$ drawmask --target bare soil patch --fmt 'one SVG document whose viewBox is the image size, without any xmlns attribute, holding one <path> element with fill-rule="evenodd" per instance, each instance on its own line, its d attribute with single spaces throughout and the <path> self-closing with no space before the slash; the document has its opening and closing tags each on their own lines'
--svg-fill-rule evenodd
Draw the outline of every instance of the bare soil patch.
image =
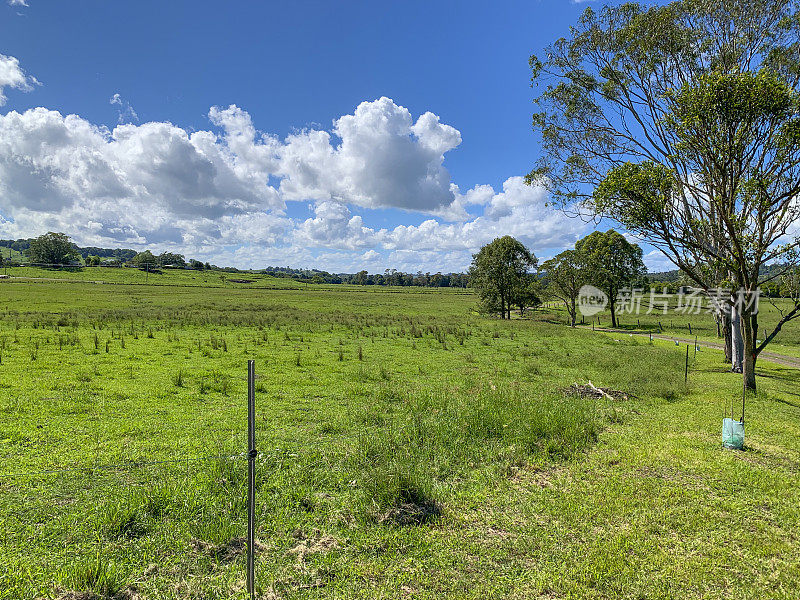
<svg viewBox="0 0 800 600">
<path fill-rule="evenodd" d="M 441 515 L 442 512 L 441 507 L 436 501 L 422 499 L 415 502 L 404 502 L 390 509 L 378 517 L 378 522 L 383 523 L 394 523 L 400 525 L 420 525 L 428 522 Z"/>
</svg>

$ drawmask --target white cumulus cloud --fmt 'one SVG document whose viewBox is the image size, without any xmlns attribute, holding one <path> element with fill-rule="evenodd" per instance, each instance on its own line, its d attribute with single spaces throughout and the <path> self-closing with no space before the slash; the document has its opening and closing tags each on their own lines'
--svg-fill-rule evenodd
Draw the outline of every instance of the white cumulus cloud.
<svg viewBox="0 0 800 600">
<path fill-rule="evenodd" d="M 43 107 L 0 114 L 0 237 L 30 237 L 50 230 L 67 232 L 78 244 L 180 251 L 203 260 L 248 267 L 275 264 L 343 270 L 398 268 L 411 271 L 462 270 L 468 266 L 473 252 L 496 237 L 509 234 L 521 239 L 540 256 L 574 243 L 586 226 L 546 206 L 544 188 L 525 185 L 521 177 L 509 177 L 498 192 L 489 185 L 478 185 L 462 193 L 444 166 L 445 154 L 462 143 L 460 132 L 429 111 L 414 119 L 410 111 L 386 97 L 359 104 L 353 113 L 335 119 L 329 131 L 317 126 L 282 138 L 258 131 L 249 113 L 236 105 L 209 109 L 209 130 L 191 131 L 168 122 L 138 122 L 135 112 L 120 94 L 113 94 L 108 102 L 120 109 L 120 123 L 111 128 Z M 368 225 L 358 209 L 403 209 L 413 223 L 377 228 Z M 29 89 L 36 81 L 24 75 L 15 58 L 1 57 L 0 88 Z M 287 217 L 287 202 L 312 203 L 312 216 L 300 219 Z"/>
<path fill-rule="evenodd" d="M 448 206 L 454 201 L 449 174 L 443 165 L 444 154 L 461 143 L 461 135 L 455 128 L 441 123 L 436 115 L 425 113 L 414 122 L 410 112 L 390 99 L 383 97 L 375 101 L 361 103 L 352 115 L 346 115 L 335 121 L 332 134 L 325 131 L 311 130 L 289 136 L 279 151 L 282 195 L 288 199 L 334 200 L 371 208 L 391 207 L 412 210 L 431 211 Z"/>
<path fill-rule="evenodd" d="M 586 227 L 583 223 L 566 217 L 563 213 L 546 205 L 547 193 L 543 187 L 526 185 L 522 177 L 511 177 L 504 182 L 502 191 L 496 194 L 490 186 L 481 186 L 473 195 L 473 201 L 480 199 L 483 209 L 483 214 L 460 223 L 442 223 L 434 219 L 427 220 L 417 226 L 399 226 L 389 233 L 385 243 L 387 248 L 394 249 L 436 250 L 440 251 L 455 250 L 475 251 L 493 239 L 505 235 L 512 235 L 527 245 L 541 252 L 549 248 L 558 248 L 573 244 Z"/>
<path fill-rule="evenodd" d="M 275 189 L 265 186 L 260 179 L 239 173 L 228 149 L 212 133 L 205 131 L 190 133 L 169 123 L 150 122 L 140 125 L 120 125 L 110 131 L 74 115 L 63 116 L 57 111 L 38 108 L 19 113 L 14 110 L 0 117 L 0 211 L 8 222 L 10 217 L 18 234 L 34 235 L 46 226 L 107 243 L 131 243 L 168 240 L 177 243 L 206 231 L 213 239 L 215 228 L 196 228 L 205 221 L 269 210 L 281 212 L 284 206 Z"/>
<path fill-rule="evenodd" d="M 352 215 L 348 207 L 342 204 L 330 201 L 322 201 L 315 206 L 315 217 L 298 224 L 295 233 L 295 242 L 304 246 L 332 248 L 355 249 L 373 246 L 379 241 L 374 230 L 364 226 L 362 216 Z"/>
<path fill-rule="evenodd" d="M 24 71 L 20 67 L 18 59 L 12 56 L 0 54 L 0 106 L 5 105 L 7 100 L 4 88 L 10 88 L 19 90 L 25 92 L 31 91 L 35 85 L 39 85 L 39 83 L 34 77 L 26 75 Z"/>
</svg>

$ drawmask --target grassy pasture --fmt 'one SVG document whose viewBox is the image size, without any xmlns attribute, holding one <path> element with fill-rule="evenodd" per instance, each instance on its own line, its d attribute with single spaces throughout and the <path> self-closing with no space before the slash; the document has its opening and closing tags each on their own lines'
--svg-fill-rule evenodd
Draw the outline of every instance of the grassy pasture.
<svg viewBox="0 0 800 600">
<path fill-rule="evenodd" d="M 72 268 L 8 267 L 9 276 L 37 280 L 55 280 L 67 282 L 94 282 L 108 284 L 143 285 L 154 286 L 158 285 L 245 288 L 255 287 L 266 288 L 302 288 L 303 284 L 288 279 L 278 278 L 263 274 L 249 273 L 229 273 L 217 271 L 199 271 L 179 269 L 164 269 L 158 272 L 147 272 L 133 268 L 111 267 L 83 267 Z"/>
<path fill-rule="evenodd" d="M 0 247 L 0 256 L 2 256 L 3 260 L 7 260 L 20 261 L 24 260 L 24 256 L 22 253 L 7 247 Z"/>
<path fill-rule="evenodd" d="M 238 457 L 246 446 L 245 362 L 257 360 L 259 589 L 263 598 L 292 597 L 791 598 L 800 584 L 800 556 L 797 549 L 800 406 L 796 370 L 761 364 L 760 394 L 748 400 L 748 452 L 734 453 L 719 450 L 720 418 L 725 405 L 738 395 L 739 379 L 726 373 L 713 351 L 693 356 L 689 386 L 683 380 L 683 350 L 634 338 L 577 331 L 552 323 L 559 314 L 542 312 L 531 319 L 503 322 L 474 315 L 475 297 L 455 290 L 409 290 L 331 286 L 249 288 L 213 282 L 156 286 L 13 280 L 0 283 L 0 599 L 61 597 L 69 589 L 108 597 L 175 598 L 243 598 L 244 559 L 237 541 L 245 533 L 245 461 Z M 587 381 L 637 394 L 629 401 L 590 400 L 563 394 L 564 386 Z M 209 460 L 141 464 L 211 456 Z"/>
</svg>

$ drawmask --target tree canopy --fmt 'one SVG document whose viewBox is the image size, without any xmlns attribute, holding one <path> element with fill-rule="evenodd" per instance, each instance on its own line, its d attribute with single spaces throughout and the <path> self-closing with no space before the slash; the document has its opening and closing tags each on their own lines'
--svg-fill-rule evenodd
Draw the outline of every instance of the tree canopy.
<svg viewBox="0 0 800 600">
<path fill-rule="evenodd" d="M 545 273 L 544 280 L 548 293 L 562 301 L 565 306 L 570 319 L 570 325 L 575 328 L 577 315 L 576 302 L 581 288 L 587 281 L 587 272 L 585 262 L 581 253 L 574 249 L 569 249 L 560 253 L 553 258 L 543 263 L 542 268 Z"/>
<path fill-rule="evenodd" d="M 576 243 L 576 252 L 580 255 L 589 281 L 605 292 L 608 298 L 613 327 L 617 326 L 616 302 L 618 294 L 625 288 L 631 288 L 645 276 L 646 268 L 642 259 L 642 250 L 638 245 L 630 243 L 624 236 L 614 230 L 603 231 L 595 231 Z"/>
<path fill-rule="evenodd" d="M 610 217 L 656 247 L 706 291 L 726 280 L 749 296 L 766 280 L 760 276 L 762 264 L 779 260 L 791 268 L 797 259 L 798 240 L 790 230 L 800 215 L 796 197 L 800 187 L 800 126 L 796 93 L 800 79 L 800 17 L 794 0 L 680 0 L 653 8 L 630 2 L 597 12 L 587 9 L 568 39 L 561 39 L 548 49 L 546 59 L 530 58 L 534 82 L 544 84 L 537 101 L 541 110 L 534 115 L 534 126 L 542 132 L 544 156 L 527 178 L 548 186 L 561 206 L 596 217 Z M 745 348 L 745 386 L 755 388 L 754 360 L 787 320 L 800 315 L 796 307 L 758 347 L 754 346 L 758 316 L 746 305 L 742 320 Z M 733 305 L 736 293 L 726 301 Z"/>
<path fill-rule="evenodd" d="M 53 232 L 48 233 L 38 237 L 31 241 L 28 251 L 29 256 L 32 262 L 48 265 L 66 265 L 76 261 L 79 257 L 79 253 L 66 234 Z"/>
<path fill-rule="evenodd" d="M 158 259 L 154 256 L 150 250 L 145 250 L 145 251 L 138 253 L 131 261 L 132 264 L 141 269 L 143 268 L 152 269 L 158 265 Z"/>
<path fill-rule="evenodd" d="M 503 236 L 482 247 L 478 253 L 474 255 L 469 273 L 470 283 L 478 292 L 485 311 L 499 313 L 503 319 L 510 318 L 512 306 L 522 306 L 532 292 L 528 275 L 530 270 L 537 265 L 537 258 L 522 243 L 510 236 Z"/>
<path fill-rule="evenodd" d="M 159 266 L 164 267 L 169 266 L 179 268 L 183 268 L 187 265 L 184 255 L 175 253 L 164 252 L 157 256 L 157 261 Z"/>
</svg>

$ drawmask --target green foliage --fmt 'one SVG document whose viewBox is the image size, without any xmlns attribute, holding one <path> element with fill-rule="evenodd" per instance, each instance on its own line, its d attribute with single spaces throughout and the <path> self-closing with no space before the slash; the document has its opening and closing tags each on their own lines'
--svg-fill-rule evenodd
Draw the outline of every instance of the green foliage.
<svg viewBox="0 0 800 600">
<path fill-rule="evenodd" d="M 157 264 L 162 267 L 167 267 L 184 268 L 187 264 L 184 255 L 175 253 L 164 252 L 157 256 Z"/>
<path fill-rule="evenodd" d="M 131 260 L 131 264 L 132 264 L 140 268 L 155 268 L 158 264 L 158 259 L 154 256 L 150 250 L 146 250 L 139 253 Z"/>
<path fill-rule="evenodd" d="M 488 312 L 499 312 L 502 318 L 510 318 L 512 305 L 524 306 L 526 302 L 538 297 L 535 293 L 535 285 L 528 276 L 529 270 L 537 265 L 537 259 L 523 244 L 509 235 L 496 239 L 484 246 L 475 254 L 469 271 L 470 285 L 478 291 L 484 309 Z"/>
<path fill-rule="evenodd" d="M 79 258 L 79 254 L 67 235 L 62 233 L 49 232 L 31 241 L 28 251 L 29 256 L 32 262 L 48 265 L 66 265 L 75 261 Z"/>
<path fill-rule="evenodd" d="M 581 287 L 586 283 L 588 275 L 584 257 L 580 252 L 574 249 L 569 249 L 560 253 L 553 258 L 543 263 L 545 293 L 562 301 L 567 311 L 571 326 L 576 326 L 576 303 Z"/>
<path fill-rule="evenodd" d="M 188 265 L 190 269 L 201 271 L 205 269 L 205 264 L 201 261 L 199 261 L 195 259 L 190 259 L 189 261 L 189 265 Z"/>
<path fill-rule="evenodd" d="M 642 250 L 638 245 L 630 243 L 624 236 L 612 229 L 603 232 L 595 231 L 576 243 L 576 252 L 580 254 L 586 271 L 588 281 L 604 291 L 608 296 L 612 319 L 612 326 L 616 327 L 615 299 L 622 288 L 631 287 L 644 279 L 646 268 L 642 259 Z"/>
<path fill-rule="evenodd" d="M 512 292 L 512 303 L 519 309 L 521 317 L 527 308 L 536 308 L 542 304 L 543 291 L 540 279 L 534 274 L 530 273 L 526 273 L 519 279 Z"/>
<path fill-rule="evenodd" d="M 709 198 L 710 209 L 693 211 L 693 221 L 684 226 L 696 236 L 702 226 L 714 226 L 715 213 L 722 222 L 729 244 L 723 250 L 711 251 L 711 258 L 723 262 L 726 268 L 739 275 L 739 284 L 754 276 L 758 279 L 760 265 L 778 257 L 789 261 L 800 242 L 787 231 L 800 214 L 795 198 L 800 190 L 800 101 L 796 92 L 780 76 L 766 70 L 755 73 L 724 74 L 711 72 L 684 86 L 672 96 L 672 111 L 665 120 L 677 135 L 677 148 L 686 158 L 704 189 L 718 192 Z"/>
<path fill-rule="evenodd" d="M 711 72 L 683 85 L 678 91 L 669 94 L 671 110 L 664 121 L 680 136 L 682 146 L 689 152 L 706 150 L 712 145 L 724 151 L 724 156 L 739 156 L 747 146 L 757 141 L 753 138 L 759 132 L 778 130 L 779 134 L 789 133 L 794 134 L 798 104 L 795 94 L 786 81 L 772 71 L 764 69 L 758 72 L 730 73 Z M 713 139 L 699 140 L 701 134 Z M 781 140 L 776 145 L 784 145 L 787 141 Z M 709 144 L 707 148 L 701 148 L 703 143 Z"/>
<path fill-rule="evenodd" d="M 609 216 L 633 231 L 642 232 L 648 230 L 653 223 L 662 222 L 668 218 L 674 196 L 676 183 L 674 173 L 668 168 L 651 160 L 638 164 L 627 162 L 611 169 L 596 188 L 592 197 L 588 202 L 595 212 Z"/>
</svg>

